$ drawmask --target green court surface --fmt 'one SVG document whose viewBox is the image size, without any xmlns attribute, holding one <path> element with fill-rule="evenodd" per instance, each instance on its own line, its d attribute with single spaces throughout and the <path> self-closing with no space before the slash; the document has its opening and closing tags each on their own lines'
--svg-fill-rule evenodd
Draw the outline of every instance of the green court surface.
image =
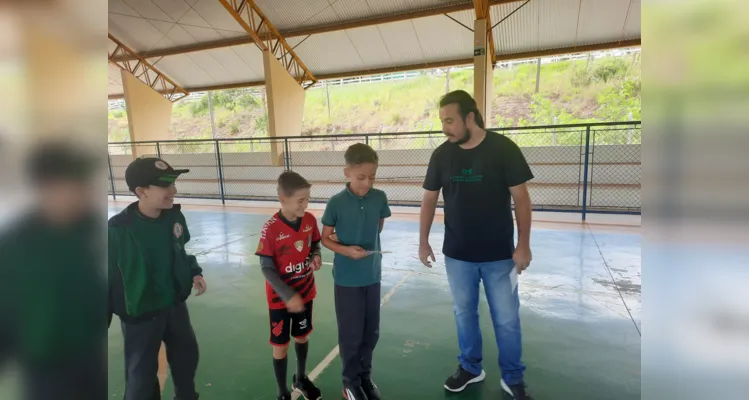
<svg viewBox="0 0 749 400">
<path fill-rule="evenodd" d="M 531 237 L 534 260 L 530 269 L 520 277 L 521 312 L 527 384 L 535 399 L 640 399 L 640 235 L 584 229 L 556 230 L 535 228 Z M 260 228 L 269 216 L 232 212 L 185 211 L 192 238 L 188 250 L 198 255 L 209 288 L 205 295 L 187 300 L 200 348 L 200 361 L 196 383 L 202 400 L 276 399 L 264 284 L 255 253 Z M 433 269 L 424 268 L 417 260 L 418 222 L 388 221 L 383 232 L 383 249 L 394 252 L 384 256 L 380 340 L 376 349 L 373 376 L 386 399 L 502 399 L 496 345 L 487 306 L 482 294 L 480 315 L 483 333 L 485 381 L 455 395 L 444 390 L 443 382 L 457 367 L 458 346 L 451 297 L 440 255 Z M 340 360 L 329 356 L 337 344 L 331 268 L 332 252 L 323 252 L 325 266 L 317 273 L 318 297 L 315 301 L 314 325 L 307 365 L 326 399 L 340 399 Z M 119 323 L 115 318 L 109 331 L 109 385 L 111 398 L 121 398 L 124 391 L 123 346 Z M 430 241 L 437 251 L 441 245 L 443 226 L 435 223 Z M 168 377 L 162 398 L 171 399 L 173 391 Z M 290 348 L 289 377 L 293 374 L 294 356 Z M 110 216 L 123 206 L 110 204 Z"/>
</svg>

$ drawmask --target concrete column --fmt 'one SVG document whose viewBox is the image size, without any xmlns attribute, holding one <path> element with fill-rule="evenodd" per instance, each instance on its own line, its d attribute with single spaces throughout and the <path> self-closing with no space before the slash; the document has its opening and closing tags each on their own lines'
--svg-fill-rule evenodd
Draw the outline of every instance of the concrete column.
<svg viewBox="0 0 749 400">
<path fill-rule="evenodd" d="M 273 138 L 293 136 L 301 136 L 302 122 L 305 97 L 305 91 L 289 73 L 283 65 L 268 51 L 264 51 L 263 55 L 266 91 L 267 96 L 268 122 L 269 137 Z M 283 142 L 274 140 L 271 144 L 271 157 L 274 165 L 284 165 L 284 153 Z"/>
<path fill-rule="evenodd" d="M 488 45 L 487 34 L 489 27 L 486 19 L 477 19 L 474 24 L 474 97 L 477 103 L 479 111 L 481 112 L 486 126 L 491 126 L 491 101 L 493 97 L 493 67 L 492 62 L 489 56 L 491 50 L 487 48 Z"/>
<path fill-rule="evenodd" d="M 144 141 L 166 140 L 170 139 L 170 127 L 173 103 L 128 72 L 123 70 L 121 74 L 129 127 L 130 138 L 131 142 Z M 158 152 L 155 145 L 132 145 L 132 157 L 156 156 Z"/>
</svg>

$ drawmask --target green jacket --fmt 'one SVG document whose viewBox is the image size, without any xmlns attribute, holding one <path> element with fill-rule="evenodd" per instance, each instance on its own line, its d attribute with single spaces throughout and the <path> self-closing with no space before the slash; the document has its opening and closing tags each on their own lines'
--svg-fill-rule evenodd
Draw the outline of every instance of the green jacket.
<svg viewBox="0 0 749 400">
<path fill-rule="evenodd" d="M 109 250 L 108 254 L 109 300 L 109 323 L 113 314 L 118 315 L 121 320 L 128 322 L 151 318 L 174 304 L 174 300 L 160 292 L 151 277 L 154 267 L 145 255 L 142 239 L 133 234 L 132 227 L 138 217 L 137 212 L 138 202 L 135 202 L 109 220 L 108 229 Z M 177 290 L 177 301 L 184 302 L 190 295 L 193 285 L 193 277 L 203 274 L 195 256 L 186 254 L 185 245 L 190 239 L 184 215 L 182 214 L 180 205 L 176 204 L 172 209 L 162 211 L 162 217 L 174 226 L 172 238 L 173 263 L 171 267 Z"/>
<path fill-rule="evenodd" d="M 0 291 L 0 371 L 4 362 L 16 357 L 24 366 L 28 363 L 39 366 L 64 362 L 90 356 L 106 344 L 106 328 L 101 322 L 105 312 L 104 301 L 107 293 L 105 271 L 103 267 L 104 253 L 101 224 L 96 214 L 85 215 L 75 223 L 62 227 L 49 223 L 37 212 L 20 217 L 6 232 L 0 232 L 0 272 L 6 287 Z"/>
</svg>

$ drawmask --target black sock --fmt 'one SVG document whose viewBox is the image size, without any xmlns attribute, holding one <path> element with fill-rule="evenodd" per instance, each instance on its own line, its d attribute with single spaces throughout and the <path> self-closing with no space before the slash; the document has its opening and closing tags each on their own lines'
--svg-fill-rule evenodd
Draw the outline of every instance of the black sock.
<svg viewBox="0 0 749 400">
<path fill-rule="evenodd" d="M 287 356 L 282 359 L 273 358 L 274 373 L 276 378 L 278 391 L 278 395 L 284 394 L 289 392 L 286 380 L 287 378 Z"/>
<path fill-rule="evenodd" d="M 308 342 L 301 343 L 295 342 L 295 349 L 297 361 L 297 371 L 296 375 L 297 379 L 300 379 L 306 375 L 306 363 L 308 351 Z"/>
</svg>

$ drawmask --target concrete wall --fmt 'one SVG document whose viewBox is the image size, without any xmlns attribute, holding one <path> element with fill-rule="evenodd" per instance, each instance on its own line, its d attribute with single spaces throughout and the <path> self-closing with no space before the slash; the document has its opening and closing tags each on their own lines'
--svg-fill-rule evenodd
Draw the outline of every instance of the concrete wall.
<svg viewBox="0 0 749 400">
<path fill-rule="evenodd" d="M 125 70 L 121 71 L 122 81 L 126 102 L 129 129 L 131 142 L 165 140 L 170 139 L 170 126 L 173 103 Z M 152 153 L 156 150 L 151 146 L 139 145 L 132 148 L 133 157 L 139 157 L 146 153 Z"/>
<path fill-rule="evenodd" d="M 300 136 L 302 127 L 305 93 L 302 88 L 270 51 L 264 51 L 263 56 L 267 97 L 269 137 Z M 283 165 L 283 143 L 275 141 L 271 143 L 272 160 L 274 165 Z"/>
<path fill-rule="evenodd" d="M 640 145 L 598 145 L 592 151 L 588 173 L 590 206 L 599 207 L 626 207 L 637 208 L 641 207 L 640 190 L 641 174 Z M 551 147 L 525 147 L 521 148 L 535 176 L 529 185 L 533 203 L 539 206 L 560 207 L 577 207 L 582 205 L 583 158 L 578 147 L 555 146 Z M 221 153 L 225 196 L 239 198 L 276 198 L 276 178 L 284 168 L 272 164 L 270 151 L 249 153 Z M 384 150 L 379 152 L 380 162 L 377 186 L 386 191 L 392 203 L 418 203 L 422 195 L 421 185 L 432 150 Z M 343 171 L 343 151 L 315 152 L 291 151 L 292 169 L 313 182 L 312 196 L 319 199 L 326 199 L 342 189 L 344 180 Z M 178 189 L 183 195 L 220 198 L 219 173 L 216 155 L 211 153 L 162 155 L 174 167 L 190 168 L 191 172 L 178 181 Z M 127 155 L 112 155 L 112 163 L 117 193 L 127 193 L 123 172 L 132 157 Z"/>
</svg>

